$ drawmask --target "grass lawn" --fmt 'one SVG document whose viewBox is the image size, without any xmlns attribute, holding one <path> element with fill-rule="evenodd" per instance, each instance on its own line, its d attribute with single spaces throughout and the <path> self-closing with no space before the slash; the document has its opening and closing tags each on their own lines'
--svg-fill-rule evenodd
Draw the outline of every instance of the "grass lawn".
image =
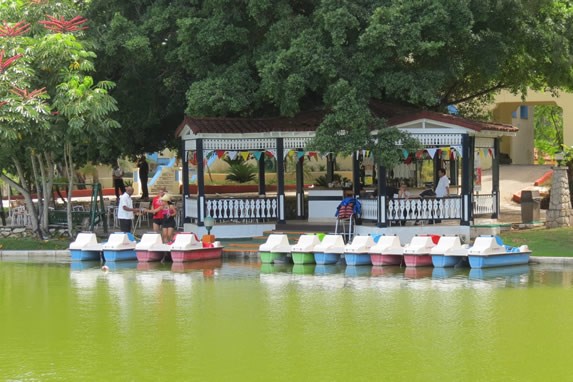
<svg viewBox="0 0 573 382">
<path fill-rule="evenodd" d="M 540 228 L 522 230 L 508 231 L 501 234 L 505 244 L 516 246 L 527 244 L 532 251 L 532 256 L 565 257 L 573 257 L 573 228 L 568 227 L 566 228 L 556 228 L 552 229 Z"/>
<path fill-rule="evenodd" d="M 67 240 L 59 240 L 53 239 L 44 241 L 36 239 L 30 238 L 2 238 L 0 241 L 0 250 L 63 250 L 68 248 L 70 242 Z"/>
</svg>

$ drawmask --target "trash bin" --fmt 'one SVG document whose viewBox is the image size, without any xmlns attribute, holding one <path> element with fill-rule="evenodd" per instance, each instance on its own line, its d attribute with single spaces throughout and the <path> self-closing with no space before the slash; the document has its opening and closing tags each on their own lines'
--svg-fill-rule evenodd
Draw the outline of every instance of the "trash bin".
<svg viewBox="0 0 573 382">
<path fill-rule="evenodd" d="M 529 223 L 538 222 L 540 219 L 540 205 L 541 199 L 539 191 L 533 190 L 525 190 L 521 192 L 521 213 L 522 223 Z"/>
</svg>

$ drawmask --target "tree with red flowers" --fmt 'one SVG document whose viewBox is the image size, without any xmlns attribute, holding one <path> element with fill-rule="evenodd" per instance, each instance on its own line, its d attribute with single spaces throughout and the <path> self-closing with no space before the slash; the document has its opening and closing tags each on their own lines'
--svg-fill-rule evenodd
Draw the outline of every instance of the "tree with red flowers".
<svg viewBox="0 0 573 382">
<path fill-rule="evenodd" d="M 71 190 L 74 185 L 76 162 L 85 163 L 89 154 L 105 148 L 105 141 L 111 130 L 120 126 L 109 115 L 117 109 L 115 99 L 108 93 L 115 85 L 108 81 L 95 81 L 90 75 L 95 69 L 94 64 L 95 54 L 85 47 L 89 45 L 83 34 L 87 27 L 87 19 L 76 15 L 80 10 L 74 1 L 65 1 L 57 3 L 36 2 L 25 5 L 18 1 L 12 0 L 0 4 L 0 11 L 8 17 L 0 24 L 0 167 L 2 171 L 0 178 L 23 195 L 32 223 L 32 228 L 41 238 L 48 235 L 48 207 L 51 201 L 55 169 L 63 169 L 60 175 L 68 180 L 67 188 Z M 68 233 L 73 233 L 70 202 L 71 192 L 68 192 Z M 38 199 L 36 205 L 32 200 L 33 191 Z"/>
</svg>

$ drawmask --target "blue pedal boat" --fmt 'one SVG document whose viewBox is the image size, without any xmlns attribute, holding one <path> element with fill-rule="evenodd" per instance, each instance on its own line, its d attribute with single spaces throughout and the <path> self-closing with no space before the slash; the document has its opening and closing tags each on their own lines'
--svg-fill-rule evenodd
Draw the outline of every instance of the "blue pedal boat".
<svg viewBox="0 0 573 382">
<path fill-rule="evenodd" d="M 328 265 L 337 264 L 341 259 L 341 257 L 344 252 L 345 246 L 344 240 L 342 235 L 333 234 L 331 235 L 325 235 L 320 243 L 313 247 L 314 257 L 315 263 L 318 265 Z"/>
<path fill-rule="evenodd" d="M 347 265 L 353 266 L 358 265 L 372 265 L 370 251 L 375 244 L 371 236 L 355 236 L 351 243 L 345 246 L 345 250 L 344 257 Z"/>
<path fill-rule="evenodd" d="M 136 250 L 135 252 L 136 242 L 134 237 L 131 233 L 117 232 L 110 235 L 107 242 L 103 246 L 103 255 L 106 262 L 122 261 L 137 260 Z"/>
<path fill-rule="evenodd" d="M 452 267 L 459 264 L 463 264 L 467 257 L 469 246 L 467 245 L 462 245 L 459 236 L 441 236 L 437 245 L 430 250 L 430 254 L 432 258 L 432 263 L 434 267 Z"/>
<path fill-rule="evenodd" d="M 72 261 L 100 261 L 102 253 L 103 248 L 102 244 L 98 243 L 96 233 L 86 232 L 82 232 L 77 235 L 75 240 L 69 245 L 69 249 Z"/>
<path fill-rule="evenodd" d="M 470 267 L 478 269 L 493 267 L 499 267 L 511 265 L 524 265 L 529 263 L 531 251 L 526 244 L 519 247 L 513 247 L 503 244 L 502 239 L 498 236 L 481 236 L 475 239 L 474 245 L 468 251 L 468 256 Z"/>
</svg>

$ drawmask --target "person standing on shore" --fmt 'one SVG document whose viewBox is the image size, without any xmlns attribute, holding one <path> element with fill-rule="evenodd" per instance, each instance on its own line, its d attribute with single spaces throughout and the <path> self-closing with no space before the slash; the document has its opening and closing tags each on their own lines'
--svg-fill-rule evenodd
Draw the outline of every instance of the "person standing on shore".
<svg viewBox="0 0 573 382">
<path fill-rule="evenodd" d="M 120 195 L 123 195 L 126 191 L 126 190 L 123 179 L 123 175 L 124 175 L 123 171 L 119 165 L 120 164 L 115 164 L 117 165 L 113 168 L 112 175 L 114 189 L 117 203 L 119 203 Z"/>
<path fill-rule="evenodd" d="M 131 197 L 133 193 L 133 187 L 128 186 L 124 194 L 122 194 L 119 200 L 118 210 L 117 214 L 119 223 L 120 231 L 123 232 L 131 232 L 132 228 L 132 221 L 134 217 L 135 208 L 133 208 L 133 203 Z"/>
<path fill-rule="evenodd" d="M 137 165 L 139 169 L 139 176 L 142 192 L 141 198 L 147 200 L 149 197 L 148 186 L 148 182 L 149 166 L 147 161 L 145 155 L 141 155 L 141 156 L 138 160 Z"/>
</svg>

